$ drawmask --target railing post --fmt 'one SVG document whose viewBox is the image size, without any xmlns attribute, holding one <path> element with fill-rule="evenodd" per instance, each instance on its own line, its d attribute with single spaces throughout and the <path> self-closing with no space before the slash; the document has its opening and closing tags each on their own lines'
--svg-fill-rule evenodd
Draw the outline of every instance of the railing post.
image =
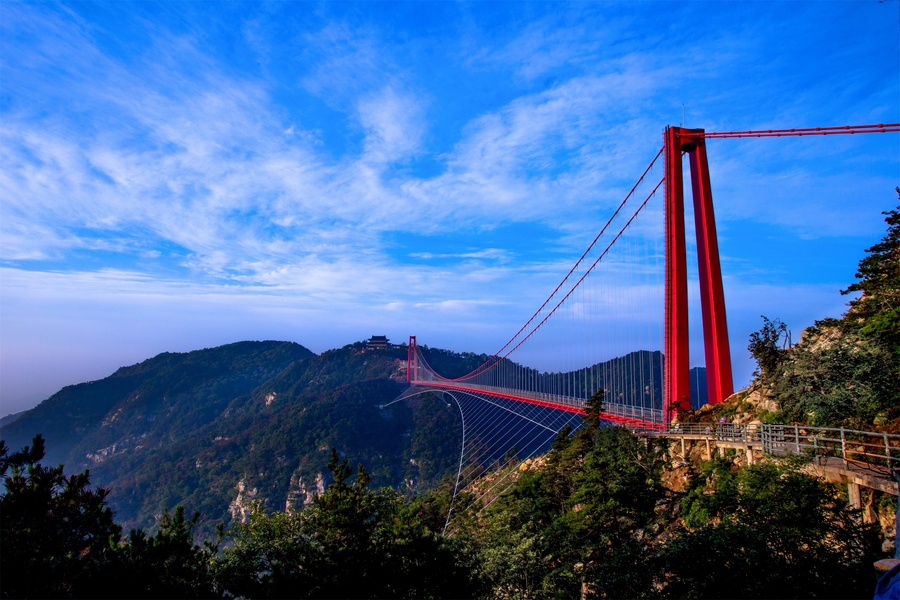
<svg viewBox="0 0 900 600">
<path fill-rule="evenodd" d="M 845 468 L 847 465 L 846 443 L 844 427 L 841 427 L 840 430 L 841 438 L 842 458 Z"/>
<path fill-rule="evenodd" d="M 795 449 L 797 454 L 800 454 L 799 433 L 799 427 L 796 425 L 794 425 L 795 441 Z"/>
</svg>

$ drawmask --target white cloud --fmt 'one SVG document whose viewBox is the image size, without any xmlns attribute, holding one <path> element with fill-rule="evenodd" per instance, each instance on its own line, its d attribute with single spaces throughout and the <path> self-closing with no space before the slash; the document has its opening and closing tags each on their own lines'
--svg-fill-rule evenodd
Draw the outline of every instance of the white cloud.
<svg viewBox="0 0 900 600">
<path fill-rule="evenodd" d="M 433 34 L 420 36 L 420 25 L 359 19 L 343 6 L 322 9 L 285 38 L 270 18 L 251 19 L 229 43 L 251 40 L 251 57 L 238 66 L 227 58 L 247 47 L 218 48 L 201 23 L 148 23 L 133 44 L 79 15 L 79 6 L 12 4 L 4 7 L 4 106 L 0 132 L 0 258 L 10 268 L 3 271 L 3 348 L 27 346 L 25 328 L 53 315 L 92 315 L 82 330 L 73 325 L 68 344 L 98 327 L 94 341 L 116 338 L 98 315 L 122 314 L 114 325 L 156 340 L 139 319 L 166 319 L 175 330 L 196 319 L 209 344 L 214 341 L 213 308 L 262 331 L 302 321 L 345 332 L 385 322 L 435 335 L 433 345 L 470 335 L 462 349 L 493 350 L 484 336 L 505 339 L 503 326 L 532 311 L 562 276 L 659 147 L 663 124 L 678 122 L 683 101 L 690 121 L 715 129 L 807 124 L 842 112 L 860 123 L 896 113 L 897 68 L 856 69 L 844 90 L 845 70 L 811 66 L 802 89 L 794 82 L 797 64 L 834 37 L 807 23 L 814 7 L 803 5 L 799 17 L 775 4 L 766 9 L 788 19 L 775 34 L 741 5 L 709 11 L 706 5 L 639 6 L 571 5 L 515 19 L 488 35 L 486 24 L 431 23 Z M 884 230 L 878 213 L 890 207 L 897 157 L 895 140 L 805 141 L 801 144 L 710 142 L 717 215 L 722 223 L 773 224 L 790 237 L 873 236 Z M 458 230 L 481 235 L 476 247 L 448 245 L 449 250 L 384 248 L 387 233 L 450 236 Z M 490 233 L 516 223 L 540 223 L 548 253 L 521 252 Z M 882 46 L 884 33 L 874 33 L 830 57 L 846 66 Z M 749 267 L 750 256 L 735 254 L 743 278 L 763 279 L 772 266 Z M 729 303 L 737 313 L 756 312 L 751 295 L 776 292 L 755 288 Z M 816 307 L 834 306 L 823 295 L 802 289 L 790 291 Z M 772 38 L 799 26 L 807 37 L 781 40 L 772 59 Z M 641 20 L 664 25 L 666 29 L 637 36 Z M 740 25 L 722 29 L 730 13 Z M 698 18 L 704 27 L 684 27 Z"/>
<path fill-rule="evenodd" d="M 396 93 L 392 88 L 388 87 L 380 91 L 377 95 L 363 99 L 359 104 L 360 121 L 366 132 L 365 152 L 368 159 L 377 163 L 398 161 L 410 157 L 420 149 L 420 142 L 424 129 L 419 104 L 414 98 Z"/>
<path fill-rule="evenodd" d="M 454 259 L 481 259 L 502 262 L 508 262 L 512 257 L 511 253 L 503 249 L 495 248 L 488 248 L 483 250 L 459 253 L 441 253 L 421 252 L 413 253 L 409 256 L 426 260 L 443 259 L 451 258 Z"/>
</svg>

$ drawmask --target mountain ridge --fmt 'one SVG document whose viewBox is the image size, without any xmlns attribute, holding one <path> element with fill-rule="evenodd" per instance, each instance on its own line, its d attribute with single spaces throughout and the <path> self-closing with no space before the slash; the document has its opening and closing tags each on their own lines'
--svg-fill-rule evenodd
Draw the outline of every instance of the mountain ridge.
<svg viewBox="0 0 900 600">
<path fill-rule="evenodd" d="M 47 440 L 47 463 L 64 463 L 68 471 L 89 468 L 94 484 L 111 489 L 110 504 L 124 526 L 154 527 L 164 510 L 181 504 L 204 515 L 205 529 L 245 514 L 247 499 L 281 510 L 305 504 L 324 482 L 330 448 L 338 447 L 355 461 L 365 461 L 376 485 L 413 488 L 437 484 L 450 464 L 439 457 L 458 453 L 458 442 L 453 435 L 443 443 L 454 445 L 453 452 L 434 449 L 429 436 L 414 435 L 416 428 L 438 427 L 456 430 L 455 415 L 429 402 L 402 403 L 385 412 L 377 408 L 398 396 L 405 384 L 406 346 L 370 350 L 362 341 L 317 355 L 295 342 L 242 342 L 185 353 L 165 353 L 117 370 L 105 379 L 68 386 L 0 429 L 0 435 L 11 448 L 26 446 L 38 432 Z M 412 451 L 410 439 L 427 440 L 421 448 Z"/>
<path fill-rule="evenodd" d="M 154 527 L 166 508 L 182 505 L 203 515 L 203 529 L 246 517 L 253 502 L 269 510 L 299 510 L 331 481 L 326 466 L 333 447 L 353 461 L 365 464 L 375 486 L 389 486 L 410 494 L 431 489 L 456 472 L 461 438 L 459 415 L 445 403 L 420 397 L 382 409 L 405 388 L 407 345 L 372 349 L 364 341 L 316 354 L 293 342 L 237 342 L 186 353 L 163 353 L 136 364 L 119 368 L 107 378 L 66 387 L 0 429 L 0 434 L 11 448 L 23 447 L 39 432 L 47 439 L 47 463 L 64 463 L 69 470 L 90 469 L 95 484 L 111 489 L 110 504 L 125 527 Z M 661 354 L 639 351 L 605 362 L 620 381 L 631 380 L 646 393 L 661 394 Z M 486 355 L 421 347 L 427 362 L 449 377 L 464 375 L 490 358 Z M 642 381 L 655 382 L 645 389 Z"/>
</svg>

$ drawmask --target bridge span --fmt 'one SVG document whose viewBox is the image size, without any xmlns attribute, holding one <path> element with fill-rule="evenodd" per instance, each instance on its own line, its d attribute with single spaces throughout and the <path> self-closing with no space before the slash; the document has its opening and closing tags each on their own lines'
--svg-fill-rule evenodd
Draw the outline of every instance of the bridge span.
<svg viewBox="0 0 900 600">
<path fill-rule="evenodd" d="M 578 260 L 536 311 L 500 349 L 472 371 L 459 377 L 444 377 L 429 366 L 412 335 L 408 346 L 407 381 L 415 391 L 402 397 L 433 391 L 458 405 L 463 431 L 457 490 L 464 486 L 464 472 L 470 480 L 505 453 L 514 455 L 527 446 L 530 458 L 548 446 L 558 432 L 580 428 L 587 400 L 600 391 L 604 397 L 602 418 L 649 436 L 665 436 L 682 444 L 702 443 L 707 450 L 735 448 L 744 452 L 749 463 L 758 455 L 810 454 L 823 476 L 847 485 L 852 499 L 859 497 L 859 485 L 896 494 L 893 476 L 900 468 L 900 435 L 794 426 L 761 425 L 734 429 L 726 424 L 703 425 L 689 432 L 686 425 L 678 425 L 679 415 L 691 410 L 691 399 L 702 395 L 713 405 L 732 395 L 733 387 L 727 320 L 706 147 L 707 139 L 831 135 L 900 132 L 900 123 L 889 124 L 725 132 L 666 127 L 663 144 Z M 689 309 L 700 314 L 695 353 L 706 359 L 703 380 L 693 378 Z M 689 163 L 689 188 L 692 192 L 695 242 L 686 238 L 684 162 Z M 688 256 L 697 262 L 688 270 Z"/>
<path fill-rule="evenodd" d="M 585 402 L 583 398 L 563 395 L 478 384 L 463 384 L 440 381 L 413 381 L 413 385 L 425 388 L 432 388 L 472 393 L 481 393 L 488 396 L 510 400 L 577 414 L 584 415 Z M 604 403 L 604 409 L 601 415 L 602 420 L 625 426 L 633 427 L 643 430 L 663 430 L 664 426 L 661 422 L 662 410 L 624 404 Z"/>
</svg>

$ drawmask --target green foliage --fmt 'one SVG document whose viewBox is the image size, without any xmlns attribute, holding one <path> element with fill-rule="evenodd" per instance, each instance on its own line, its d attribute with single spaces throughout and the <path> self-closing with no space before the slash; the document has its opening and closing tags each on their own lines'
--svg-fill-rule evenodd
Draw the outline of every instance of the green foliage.
<svg viewBox="0 0 900 600">
<path fill-rule="evenodd" d="M 517 472 L 517 483 L 477 518 L 464 517 L 453 538 L 439 536 L 452 485 L 408 502 L 391 489 L 371 490 L 369 475 L 361 465 L 354 471 L 333 449 L 327 466 L 333 482 L 311 506 L 295 512 L 268 513 L 255 504 L 246 523 L 235 525 L 221 554 L 217 544 L 200 546 L 193 539 L 200 515 L 187 519 L 183 507 L 164 513 L 155 536 L 134 529 L 123 542 L 101 491 L 90 491 L 87 472 L 66 478 L 59 469 L 42 468 L 43 439 L 11 456 L 0 442 L 0 462 L 7 487 L 0 503 L 3 596 L 167 598 L 232 597 L 263 598 L 407 598 L 482 597 L 486 598 L 657 597 L 711 598 L 716 597 L 855 597 L 871 593 L 871 564 L 877 556 L 877 527 L 862 524 L 859 511 L 850 510 L 831 487 L 798 471 L 797 465 L 765 463 L 743 469 L 721 458 L 701 464 L 680 501 L 681 521 L 675 519 L 678 497 L 660 483 L 666 462 L 662 448 L 619 427 L 560 431 L 551 451 L 538 468 Z"/>
<path fill-rule="evenodd" d="M 132 530 L 127 540 L 119 549 L 120 563 L 116 571 L 116 583 L 110 587 L 122 596 L 132 598 L 203 598 L 216 596 L 216 584 L 212 567 L 217 549 L 216 545 L 203 547 L 195 543 L 193 532 L 200 518 L 200 513 L 195 513 L 189 521 L 184 516 L 184 506 L 178 506 L 173 514 L 164 511 L 158 532 L 150 537 L 142 530 Z"/>
<path fill-rule="evenodd" d="M 748 348 L 757 361 L 764 392 L 779 403 L 781 414 L 759 414 L 760 420 L 798 422 L 818 426 L 843 426 L 860 429 L 883 425 L 900 416 L 900 327 L 900 208 L 885 213 L 888 231 L 881 241 L 866 250 L 868 255 L 860 261 L 856 275 L 857 281 L 841 293 L 862 292 L 861 296 L 851 301 L 849 311 L 840 319 L 825 319 L 806 331 L 802 343 L 786 350 L 788 332 L 782 322 L 763 317 L 764 325 L 760 331 L 752 334 Z"/>
<path fill-rule="evenodd" d="M 652 563 L 657 574 L 658 594 L 662 597 L 706 598 L 844 598 L 865 596 L 871 593 L 871 565 L 877 557 L 878 536 L 874 526 L 862 524 L 859 512 L 849 509 L 830 486 L 790 468 L 768 463 L 737 469 L 722 460 L 708 463 L 683 502 L 685 513 L 683 530 L 676 528 Z"/>
<path fill-rule="evenodd" d="M 583 467 L 574 475 L 575 490 L 567 503 L 572 509 L 564 517 L 578 547 L 580 562 L 585 565 L 585 582 L 596 595 L 619 597 L 633 597 L 648 584 L 649 572 L 641 566 L 649 557 L 648 548 L 641 541 L 647 534 L 652 524 L 657 504 L 666 500 L 667 492 L 661 484 L 660 477 L 664 462 L 661 449 L 623 428 L 605 428 L 597 432 L 594 445 L 584 459 Z"/>
<path fill-rule="evenodd" d="M 127 540 L 121 541 L 121 528 L 115 521 L 106 500 L 109 491 L 100 488 L 91 490 L 88 471 L 66 477 L 62 466 L 49 468 L 41 465 L 44 444 L 41 436 L 36 436 L 31 446 L 9 456 L 5 443 L 0 443 L 0 463 L 5 489 L 0 501 L 0 571 L 4 597 L 100 598 L 105 597 L 149 598 L 190 598 L 209 597 L 215 593 L 210 567 L 216 548 L 200 548 L 194 542 L 192 530 L 200 515 L 186 521 L 183 507 L 178 507 L 173 515 L 164 512 L 158 534 L 149 537 L 141 530 L 132 530 Z"/>
<path fill-rule="evenodd" d="M 492 517 L 481 534 L 480 549 L 481 569 L 491 589 L 491 598 L 525 598 L 538 597 L 545 587 L 545 580 L 556 565 L 551 549 L 540 529 L 534 523 L 528 522 L 523 523 L 517 514 L 515 508 L 518 503 L 506 504 L 505 510 L 493 511 Z"/>
<path fill-rule="evenodd" d="M 888 231 L 880 242 L 867 249 L 868 256 L 860 261 L 856 275 L 857 281 L 841 293 L 862 292 L 862 296 L 850 302 L 851 307 L 847 319 L 860 321 L 862 333 L 883 342 L 897 357 L 900 350 L 900 205 L 898 208 L 884 213 Z M 900 197 L 900 186 L 895 190 Z"/>
<path fill-rule="evenodd" d="M 567 430 L 558 435 L 543 467 L 536 471 L 523 473 L 513 488 L 489 509 L 479 541 L 485 578 L 497 598 L 518 597 L 552 598 L 578 596 L 584 589 L 597 596 L 632 597 L 646 585 L 650 573 L 639 566 L 648 558 L 646 546 L 640 542 L 653 520 L 655 506 L 666 494 L 659 481 L 662 459 L 660 451 L 622 428 L 585 429 L 570 437 Z"/>
<path fill-rule="evenodd" d="M 762 316 L 764 324 L 760 330 L 751 334 L 749 340 L 748 349 L 752 357 L 756 360 L 758 367 L 757 373 L 766 379 L 775 378 L 779 373 L 779 368 L 783 360 L 785 347 L 789 340 L 789 334 L 785 324 L 777 319 L 770 321 L 767 317 Z"/>
<path fill-rule="evenodd" d="M 678 503 L 679 496 L 661 486 L 661 473 L 666 464 L 662 451 L 618 427 L 557 436 L 553 449 L 539 469 L 522 473 L 514 486 L 482 514 L 482 528 L 467 534 L 477 538 L 484 576 L 492 598 L 655 597 L 715 598 L 792 597 L 856 597 L 870 593 L 872 561 L 877 557 L 877 534 L 873 526 L 863 525 L 858 511 L 849 510 L 832 488 L 788 465 L 763 464 L 741 469 L 723 458 L 701 464 Z"/>
<path fill-rule="evenodd" d="M 871 428 L 876 416 L 883 413 L 893 416 L 900 414 L 900 391 L 894 359 L 882 345 L 870 343 L 861 332 L 823 324 L 808 333 L 807 340 L 793 349 L 785 361 L 782 376 L 772 382 L 771 394 L 778 402 L 785 418 L 790 421 L 807 423 L 816 426 L 845 426 L 858 429 Z"/>
<path fill-rule="evenodd" d="M 334 481 L 311 507 L 299 513 L 266 515 L 257 507 L 246 524 L 237 527 L 233 546 L 226 548 L 218 568 L 220 579 L 228 594 L 255 597 L 340 598 L 390 597 L 399 598 L 471 597 L 475 585 L 470 568 L 459 561 L 466 553 L 453 551 L 458 545 L 429 531 L 396 492 L 386 489 L 375 491 L 368 489 L 369 477 L 360 465 L 354 479 L 347 460 L 341 461 L 333 450 L 328 466 Z"/>
<path fill-rule="evenodd" d="M 604 408 L 604 401 L 605 393 L 603 388 L 599 388 L 591 395 L 585 403 L 585 412 L 584 421 L 587 428 L 592 430 L 596 429 L 600 426 L 601 418 Z"/>
<path fill-rule="evenodd" d="M 303 520 L 298 513 L 279 512 L 268 515 L 259 505 L 255 504 L 246 523 L 238 524 L 232 534 L 233 544 L 225 548 L 216 566 L 217 578 L 222 588 L 235 597 L 260 598 L 275 598 L 298 597 L 304 595 L 315 596 L 321 593 L 319 576 L 326 560 L 319 547 L 308 534 Z"/>
<path fill-rule="evenodd" d="M 0 443 L 0 462 L 5 490 L 0 499 L 0 567 L 4 597 L 96 597 L 104 590 L 105 580 L 115 560 L 121 529 L 114 521 L 112 512 L 106 505 L 107 490 L 90 488 L 89 471 L 67 476 L 61 467 L 44 467 L 39 462 L 44 456 L 42 436 L 34 437 L 32 446 L 9 456 L 5 443 Z"/>
</svg>

